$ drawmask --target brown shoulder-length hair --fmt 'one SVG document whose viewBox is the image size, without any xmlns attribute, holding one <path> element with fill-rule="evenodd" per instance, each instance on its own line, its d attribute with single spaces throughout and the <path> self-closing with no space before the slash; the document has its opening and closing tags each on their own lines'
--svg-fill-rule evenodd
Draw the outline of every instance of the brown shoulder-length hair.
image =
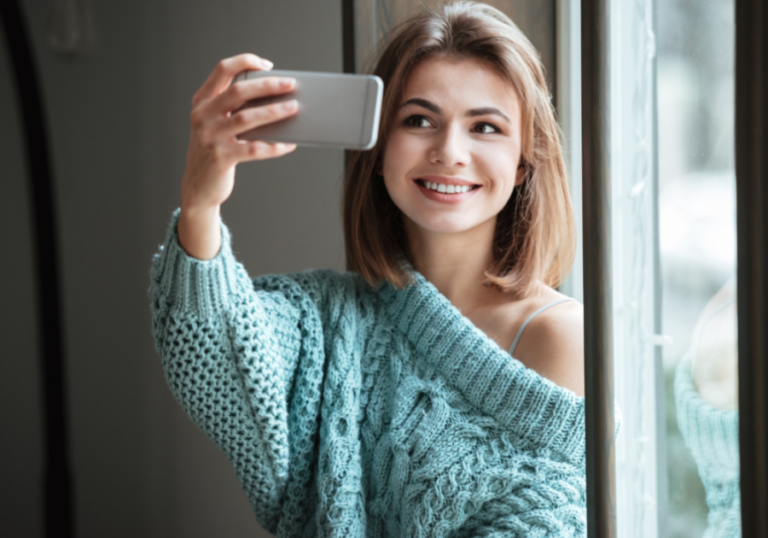
<svg viewBox="0 0 768 538">
<path fill-rule="evenodd" d="M 370 285 L 387 281 L 400 289 L 412 281 L 403 260 L 412 261 L 400 211 L 390 198 L 382 178 L 378 173 L 391 124 L 407 79 L 417 65 L 439 55 L 478 59 L 491 66 L 514 86 L 521 105 L 522 143 L 521 163 L 525 169 L 525 178 L 497 217 L 493 251 L 494 264 L 486 272 L 487 283 L 522 298 L 531 294 L 537 279 L 552 287 L 560 284 L 571 269 L 576 247 L 575 224 L 561 148 L 560 135 L 539 55 L 527 38 L 509 18 L 497 9 L 484 4 L 462 1 L 422 13 L 396 28 L 389 43 L 380 56 L 373 72 L 385 82 L 378 142 L 372 150 L 351 152 L 343 187 L 343 219 L 347 268 L 360 273 Z"/>
</svg>

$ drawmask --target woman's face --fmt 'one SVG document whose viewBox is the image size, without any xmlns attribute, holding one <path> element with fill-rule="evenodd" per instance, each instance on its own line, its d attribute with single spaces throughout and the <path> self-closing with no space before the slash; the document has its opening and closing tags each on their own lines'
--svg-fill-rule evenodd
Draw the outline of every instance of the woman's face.
<svg viewBox="0 0 768 538">
<path fill-rule="evenodd" d="M 408 220 L 407 227 L 415 224 L 418 231 L 445 234 L 462 233 L 484 224 L 495 226 L 495 218 L 508 201 L 515 185 L 523 181 L 523 167 L 519 168 L 521 153 L 521 113 L 518 98 L 511 84 L 480 60 L 440 57 L 419 63 L 408 79 L 396 111 L 383 157 L 382 173 L 389 195 Z"/>
</svg>

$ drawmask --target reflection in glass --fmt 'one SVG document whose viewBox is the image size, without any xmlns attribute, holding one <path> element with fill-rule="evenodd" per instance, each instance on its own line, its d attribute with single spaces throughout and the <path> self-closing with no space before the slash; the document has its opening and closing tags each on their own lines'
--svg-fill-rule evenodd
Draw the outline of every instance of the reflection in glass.
<svg viewBox="0 0 768 538">
<path fill-rule="evenodd" d="M 667 0 L 658 3 L 658 46 L 659 225 L 662 274 L 664 332 L 671 335 L 675 344 L 665 347 L 663 355 L 667 393 L 667 452 L 670 498 L 669 537 L 726 538 L 741 536 L 740 523 L 737 388 L 737 339 L 735 262 L 736 252 L 734 148 L 734 0 Z"/>
<path fill-rule="evenodd" d="M 677 366 L 675 378 L 675 402 L 677 409 L 678 424 L 686 445 L 690 449 L 706 492 L 706 501 L 709 508 L 705 538 L 715 538 L 740 536 L 739 460 L 737 396 L 737 351 L 736 294 L 735 279 L 731 279 L 707 304 L 698 319 L 694 333 L 693 345 Z"/>
</svg>

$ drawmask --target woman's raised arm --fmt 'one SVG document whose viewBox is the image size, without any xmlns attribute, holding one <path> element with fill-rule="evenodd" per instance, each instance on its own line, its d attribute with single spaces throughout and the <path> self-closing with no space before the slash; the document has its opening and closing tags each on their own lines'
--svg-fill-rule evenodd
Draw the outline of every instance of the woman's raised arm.
<svg viewBox="0 0 768 538">
<path fill-rule="evenodd" d="M 187 414 L 228 456 L 262 526 L 274 533 L 282 525 L 289 529 L 293 520 L 283 515 L 301 513 L 305 507 L 293 505 L 291 491 L 307 488 L 317 432 L 324 362 L 323 327 L 318 304 L 310 298 L 321 295 L 316 281 L 300 284 L 290 277 L 263 277 L 254 283 L 232 254 L 229 232 L 219 219 L 219 207 L 232 193 L 235 167 L 239 162 L 280 156 L 294 149 L 293 145 L 237 140 L 237 134 L 292 115 L 296 109 L 279 104 L 240 109 L 249 100 L 290 91 L 295 81 L 271 77 L 231 84 L 233 77 L 244 70 L 268 69 L 272 66 L 253 55 L 241 55 L 221 61 L 193 99 L 191 138 L 181 192 L 181 208 L 172 221 L 163 247 L 153 260 L 150 291 L 155 342 L 169 386 Z"/>
<path fill-rule="evenodd" d="M 298 104 L 293 100 L 239 110 L 249 100 L 286 93 L 293 89 L 296 80 L 290 78 L 268 77 L 232 83 L 232 79 L 243 70 L 271 70 L 272 63 L 252 54 L 242 54 L 221 61 L 193 97 L 191 117 L 191 131 L 185 171 L 181 188 L 181 211 L 178 224 L 179 243 L 189 255 L 204 260 L 213 258 L 221 247 L 219 223 L 220 206 L 233 191 L 235 166 L 241 162 L 279 157 L 294 150 L 295 144 L 271 143 L 259 141 L 238 140 L 237 135 L 257 127 L 284 119 L 296 113 Z"/>
</svg>

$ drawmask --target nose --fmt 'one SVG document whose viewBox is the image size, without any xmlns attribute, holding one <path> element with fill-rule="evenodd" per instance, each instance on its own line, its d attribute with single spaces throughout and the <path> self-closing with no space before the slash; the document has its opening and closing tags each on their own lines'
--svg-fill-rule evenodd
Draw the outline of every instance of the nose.
<svg viewBox="0 0 768 538">
<path fill-rule="evenodd" d="M 470 158 L 470 154 L 468 145 L 469 141 L 462 131 L 461 127 L 457 125 L 448 125 L 435 136 L 434 142 L 434 146 L 430 149 L 429 158 L 430 163 L 437 164 L 447 167 L 459 167 L 469 165 Z"/>
</svg>

